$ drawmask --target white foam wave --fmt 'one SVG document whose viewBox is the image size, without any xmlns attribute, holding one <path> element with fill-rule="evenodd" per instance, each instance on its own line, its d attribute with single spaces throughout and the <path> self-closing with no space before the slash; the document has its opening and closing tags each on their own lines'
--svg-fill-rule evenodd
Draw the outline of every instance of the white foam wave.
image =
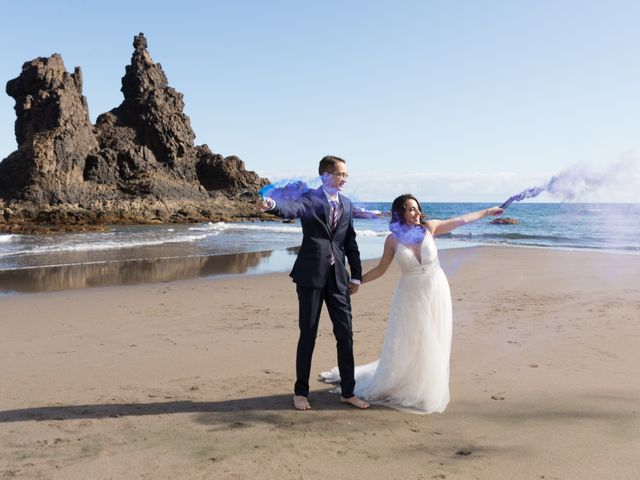
<svg viewBox="0 0 640 480">
<path fill-rule="evenodd" d="M 186 243 L 195 242 L 208 237 L 205 233 L 200 235 L 188 235 L 171 238 L 151 239 L 146 239 L 123 241 L 114 241 L 86 243 L 59 244 L 53 245 L 41 245 L 28 249 L 0 254 L 0 257 L 13 256 L 24 254 L 32 255 L 58 253 L 79 252 L 92 252 L 123 249 L 141 247 L 154 246 L 172 243 Z"/>
<path fill-rule="evenodd" d="M 230 231 L 256 231 L 268 233 L 280 233 L 301 234 L 303 229 L 299 226 L 289 226 L 269 224 L 252 224 L 219 222 L 215 223 L 209 223 L 196 227 L 192 227 L 188 230 L 194 231 L 219 232 Z M 377 231 L 369 229 L 355 231 L 357 235 L 368 237 L 376 237 L 388 235 L 389 231 Z"/>
<path fill-rule="evenodd" d="M 195 227 L 191 227 L 187 230 L 192 231 L 218 232 L 226 230 L 230 225 L 224 222 L 220 222 L 214 223 L 210 222 L 200 226 Z"/>
<path fill-rule="evenodd" d="M 288 226 L 269 224 L 252 224 L 219 222 L 215 223 L 209 223 L 201 226 L 188 228 L 192 231 L 220 232 L 229 231 L 254 231 L 274 233 L 281 233 L 302 234 L 302 228 L 298 226 Z M 377 231 L 368 229 L 356 230 L 356 234 L 365 237 L 379 237 L 389 235 L 389 230 Z"/>
<path fill-rule="evenodd" d="M 0 235 L 0 243 L 7 243 L 18 237 L 18 235 L 10 234 L 2 234 L 4 235 Z"/>
<path fill-rule="evenodd" d="M 386 236 L 391 232 L 387 231 L 376 231 L 368 229 L 364 230 L 356 230 L 356 234 L 357 236 L 368 237 L 379 237 Z"/>
<path fill-rule="evenodd" d="M 276 226 L 272 224 L 264 225 L 219 222 L 215 223 L 210 223 L 197 227 L 192 227 L 188 230 L 195 231 L 218 232 L 239 230 L 240 231 L 255 231 L 275 233 L 291 233 L 298 234 L 302 233 L 302 228 L 298 226 Z"/>
</svg>

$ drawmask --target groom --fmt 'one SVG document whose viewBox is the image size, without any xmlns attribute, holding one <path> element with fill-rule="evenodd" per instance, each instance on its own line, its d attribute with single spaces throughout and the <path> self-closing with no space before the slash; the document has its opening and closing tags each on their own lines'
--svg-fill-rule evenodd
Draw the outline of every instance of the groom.
<svg viewBox="0 0 640 480">
<path fill-rule="evenodd" d="M 368 404 L 354 395 L 355 382 L 350 294 L 355 294 L 358 290 L 362 275 L 360 257 L 353 225 L 351 202 L 348 198 L 340 194 L 347 180 L 348 175 L 345 160 L 334 156 L 326 156 L 319 162 L 319 172 L 323 185 L 316 190 L 305 191 L 298 199 L 275 198 L 266 197 L 260 201 L 260 208 L 285 218 L 300 218 L 303 231 L 303 241 L 290 275 L 296 284 L 299 303 L 299 336 L 296 359 L 296 379 L 293 402 L 297 410 L 311 410 L 308 399 L 311 362 L 323 301 L 327 306 L 337 343 L 338 365 L 341 378 L 341 401 L 359 408 L 368 408 Z M 351 280 L 345 266 L 345 254 L 351 271 Z"/>
</svg>

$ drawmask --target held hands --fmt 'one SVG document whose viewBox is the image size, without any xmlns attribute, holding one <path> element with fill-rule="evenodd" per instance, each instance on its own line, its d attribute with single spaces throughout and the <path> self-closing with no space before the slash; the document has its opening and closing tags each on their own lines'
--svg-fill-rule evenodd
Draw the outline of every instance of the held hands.
<svg viewBox="0 0 640 480">
<path fill-rule="evenodd" d="M 348 290 L 349 294 L 352 295 L 353 295 L 358 292 L 359 286 L 361 285 L 353 283 L 349 283 Z"/>
</svg>

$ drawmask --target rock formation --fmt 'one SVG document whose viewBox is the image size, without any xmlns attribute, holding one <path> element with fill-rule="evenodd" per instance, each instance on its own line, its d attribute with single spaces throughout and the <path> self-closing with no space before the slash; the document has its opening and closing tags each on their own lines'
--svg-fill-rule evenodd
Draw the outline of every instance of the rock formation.
<svg viewBox="0 0 640 480">
<path fill-rule="evenodd" d="M 493 224 L 510 225 L 518 224 L 519 223 L 516 219 L 508 217 L 499 217 L 501 218 L 496 218 L 491 220 L 489 223 Z"/>
<path fill-rule="evenodd" d="M 6 92 L 14 98 L 16 115 L 15 134 L 19 148 L 0 164 L 0 194 L 4 197 L 14 197 L 39 203 L 75 202 L 81 190 L 86 157 L 99 149 L 89 117 L 86 99 L 82 95 L 82 76 L 79 66 L 72 75 L 66 71 L 60 55 L 56 54 L 48 58 L 38 58 L 24 64 L 21 75 L 7 83 Z"/>
<path fill-rule="evenodd" d="M 269 182 L 247 169 L 241 159 L 214 154 L 207 145 L 194 146 L 195 135 L 184 111 L 183 95 L 170 86 L 161 66 L 152 61 L 144 34 L 134 37 L 134 52 L 122 81 L 123 102 L 116 108 L 99 116 L 95 126 L 91 124 L 86 98 L 82 94 L 82 74 L 78 66 L 72 74 L 68 73 L 59 54 L 38 58 L 24 64 L 20 76 L 8 82 L 6 92 L 17 101 L 15 131 L 19 149 L 0 162 L 0 230 L 17 230 L 29 223 L 59 225 L 199 221 L 254 214 L 253 203 L 259 188 Z"/>
</svg>

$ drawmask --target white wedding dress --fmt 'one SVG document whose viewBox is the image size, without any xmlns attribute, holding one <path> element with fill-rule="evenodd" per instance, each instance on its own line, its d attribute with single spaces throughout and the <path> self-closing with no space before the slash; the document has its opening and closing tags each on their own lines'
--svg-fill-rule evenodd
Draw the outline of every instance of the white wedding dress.
<svg viewBox="0 0 640 480">
<path fill-rule="evenodd" d="M 354 394 L 372 403 L 385 405 L 417 413 L 443 412 L 449 401 L 449 366 L 452 332 L 452 311 L 450 290 L 447 279 L 439 264 L 437 251 L 432 235 L 427 231 L 421 246 L 421 263 L 408 246 L 398 243 L 395 256 L 402 273 L 392 297 L 387 327 L 380 359 L 367 365 L 357 366 L 355 370 L 356 384 Z M 336 366 L 331 371 L 320 373 L 322 379 L 328 383 L 336 383 L 340 381 L 338 370 Z"/>
</svg>

